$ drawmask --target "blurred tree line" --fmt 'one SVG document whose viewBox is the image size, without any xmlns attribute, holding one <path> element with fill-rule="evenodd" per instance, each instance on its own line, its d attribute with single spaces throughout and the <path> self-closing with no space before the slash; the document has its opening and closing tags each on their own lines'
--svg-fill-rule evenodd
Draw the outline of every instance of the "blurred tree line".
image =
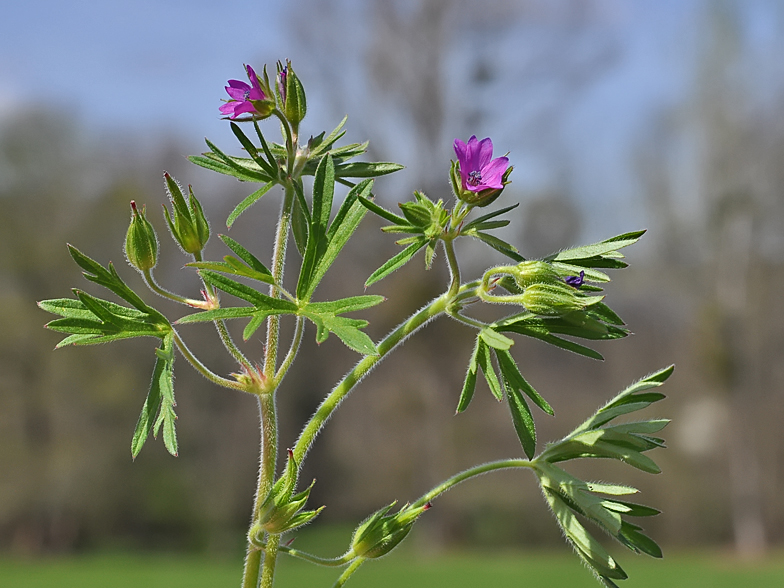
<svg viewBox="0 0 784 588">
<path fill-rule="evenodd" d="M 158 278 L 168 288 L 195 293 L 199 284 L 170 240 L 157 206 L 164 201 L 162 170 L 195 187 L 217 234 L 229 210 L 249 192 L 248 186 L 206 176 L 187 163 L 175 139 L 154 148 L 119 147 L 87 134 L 63 112 L 35 112 L 4 121 L 0 127 L 0 536 L 0 549 L 29 553 L 112 546 L 239 550 L 247 523 L 256 476 L 258 417 L 255 399 L 213 388 L 180 360 L 176 369 L 181 456 L 172 459 L 159 443 L 149 443 L 134 464 L 130 458 L 130 438 L 149 383 L 155 341 L 136 341 L 51 351 L 58 338 L 40 327 L 50 317 L 35 307 L 35 300 L 67 296 L 69 286 L 97 291 L 81 278 L 64 245 L 68 241 L 103 263 L 113 260 L 122 276 L 141 293 L 145 289 L 122 255 L 130 199 L 146 204 L 163 246 Z M 753 94 L 747 67 L 753 60 L 737 5 L 726 1 L 706 7 L 695 79 L 686 99 L 641 128 L 628 165 L 634 166 L 652 229 L 641 252 L 630 252 L 632 267 L 615 276 L 608 293 L 637 336 L 599 348 L 608 361 L 600 363 L 521 340 L 513 348 L 528 378 L 553 403 L 558 419 L 538 415 L 542 440 L 557 438 L 632 379 L 676 361 L 676 375 L 666 387 L 669 449 L 658 456 L 664 475 L 623 475 L 666 513 L 648 524 L 657 540 L 678 545 L 734 543 L 742 551 L 754 554 L 783 539 L 784 505 L 778 498 L 784 455 L 779 426 L 782 416 L 784 313 L 779 312 L 784 216 L 784 126 L 780 124 L 784 87 L 772 88 L 764 101 Z M 414 188 L 448 199 L 446 173 L 452 139 L 510 124 L 521 141 L 512 148 L 546 168 L 549 188 L 532 190 L 513 183 L 502 198 L 522 201 L 516 229 L 505 236 L 531 257 L 579 242 L 582 228 L 574 154 L 562 121 L 587 89 L 618 63 L 624 48 L 613 22 L 613 2 L 488 2 L 479 10 L 467 1 L 367 2 L 361 16 L 367 49 L 341 91 L 327 82 L 339 75 L 342 37 L 323 37 L 352 7 L 301 0 L 296 7 L 318 14 L 299 30 L 303 55 L 293 55 L 310 92 L 331 97 L 330 119 L 349 111 L 354 138 L 371 140 L 372 158 L 396 160 L 401 147 L 408 170 L 378 183 L 378 196 L 390 206 Z M 328 504 L 322 522 L 355 522 L 392 499 L 410 500 L 444 478 L 472 464 L 520 453 L 504 407 L 480 392 L 468 412 L 453 416 L 472 342 L 462 326 L 443 319 L 430 326 L 374 371 L 336 414 L 310 455 L 302 479 L 317 478 L 311 504 Z M 487 477 L 445 495 L 423 521 L 413 539 L 427 546 L 557 544 L 561 540 L 535 486 L 518 473 Z M 319 401 L 358 358 L 333 337 L 319 347 L 309 331 L 297 366 L 280 393 L 281 446 L 290 445 Z M 372 288 L 390 299 L 367 315 L 374 340 L 441 290 L 448 277 L 438 262 L 428 274 L 415 262 Z M 365 279 L 396 247 L 369 215 L 320 289 L 324 299 L 360 292 Z M 232 229 L 231 236 L 268 254 L 279 201 L 270 193 Z M 188 345 L 217 372 L 233 370 L 208 326 L 181 328 Z M 513 81 L 493 59 L 514 37 L 520 49 Z M 490 96 L 518 95 L 522 87 L 533 96 L 502 115 L 487 106 Z M 470 243 L 463 252 L 469 274 L 499 259 Z M 614 469 L 592 462 L 579 475 L 612 480 Z M 151 294 L 146 299 L 175 318 L 184 311 Z M 217 258 L 226 253 L 215 239 L 206 253 Z M 252 355 L 260 356 L 261 340 L 247 342 Z"/>
</svg>

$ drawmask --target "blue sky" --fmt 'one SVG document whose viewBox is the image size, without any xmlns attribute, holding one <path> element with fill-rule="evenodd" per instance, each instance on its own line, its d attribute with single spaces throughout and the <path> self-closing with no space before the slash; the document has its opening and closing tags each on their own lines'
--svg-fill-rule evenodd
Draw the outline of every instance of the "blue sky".
<svg viewBox="0 0 784 588">
<path fill-rule="evenodd" d="M 32 0 L 9 2 L 0 21 L 0 120 L 20 110 L 41 106 L 70 110 L 83 125 L 101 134 L 177 134 L 189 150 L 201 150 L 206 135 L 220 144 L 231 135 L 217 110 L 226 79 L 243 77 L 242 63 L 259 64 L 299 54 L 287 40 L 283 30 L 291 20 L 286 3 L 281 0 L 219 2 L 203 0 L 127 0 L 123 2 L 100 2 L 85 0 Z M 618 224 L 639 223 L 639 200 L 629 157 L 633 140 L 659 110 L 685 99 L 699 48 L 697 15 L 705 2 L 700 0 L 606 1 L 619 15 L 614 26 L 623 43 L 622 59 L 584 92 L 565 115 L 561 131 L 569 141 L 577 198 L 592 202 L 596 217 L 618 216 Z M 763 39 L 779 29 L 770 25 L 765 0 L 755 0 L 743 5 L 756 37 Z M 548 183 L 549 175 L 537 179 L 536 162 L 519 166 L 518 180 Z M 514 138 L 515 132 L 502 122 L 487 131 Z M 524 95 L 525 88 L 509 88 L 509 96 Z M 317 112 L 310 122 L 320 123 Z"/>
</svg>

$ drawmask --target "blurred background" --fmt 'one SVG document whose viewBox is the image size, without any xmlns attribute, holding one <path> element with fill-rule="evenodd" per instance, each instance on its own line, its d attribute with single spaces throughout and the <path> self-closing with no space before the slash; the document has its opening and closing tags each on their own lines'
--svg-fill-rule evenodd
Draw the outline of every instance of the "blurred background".
<svg viewBox="0 0 784 588">
<path fill-rule="evenodd" d="M 143 291 L 138 275 L 124 263 L 122 248 L 131 199 L 147 204 L 164 249 L 156 276 L 168 288 L 195 295 L 199 283 L 168 236 L 159 207 L 165 200 L 162 171 L 193 185 L 218 233 L 224 217 L 253 187 L 195 168 L 184 157 L 204 150 L 204 135 L 232 154 L 240 151 L 218 111 L 226 79 L 242 77 L 244 62 L 257 68 L 290 57 L 308 92 L 309 113 L 302 134 L 329 131 L 348 113 L 348 141 L 370 140 L 369 158 L 402 162 L 406 169 L 375 184 L 379 202 L 390 208 L 419 188 L 434 198 L 449 199 L 448 168 L 453 138 L 492 137 L 498 156 L 507 151 L 516 171 L 498 206 L 521 202 L 503 236 L 529 258 L 643 227 L 650 231 L 628 254 L 631 268 L 614 274 L 607 298 L 636 335 L 598 345 L 603 364 L 522 339 L 513 348 L 525 375 L 554 406 L 557 418 L 537 414 L 541 440 L 557 439 L 632 380 L 674 362 L 678 365 L 657 415 L 674 419 L 666 433 L 669 449 L 655 454 L 665 473 L 653 476 L 599 462 L 580 466 L 581 476 L 631 483 L 644 491 L 640 499 L 665 511 L 644 525 L 666 548 L 722 547 L 750 557 L 764 554 L 784 543 L 784 438 L 784 311 L 784 4 L 775 0 L 454 0 L 306 0 L 218 3 L 202 1 L 137 0 L 121 3 L 31 0 L 4 6 L 0 37 L 0 552 L 16 555 L 152 548 L 235 553 L 242 549 L 256 478 L 259 419 L 255 399 L 214 388 L 180 360 L 177 371 L 180 458 L 169 457 L 161 442 L 149 441 L 134 464 L 129 445 L 152 371 L 154 340 L 52 351 L 60 337 L 41 328 L 50 318 L 34 301 L 67 296 L 71 287 L 91 289 L 67 254 L 67 241 L 102 263 L 112 260 L 129 284 Z M 474 337 L 458 324 L 443 319 L 429 326 L 366 378 L 322 433 L 302 475 L 317 478 L 311 504 L 328 504 L 319 523 L 351 526 L 384 503 L 414 499 L 441 480 L 474 463 L 521 454 L 506 410 L 480 385 L 469 411 L 453 416 Z M 562 541 L 531 476 L 514 472 L 484 477 L 448 493 L 418 526 L 412 542 L 424 549 L 560 546 Z M 281 447 L 288 447 L 320 400 L 358 358 L 334 337 L 317 348 L 308 330 L 298 364 L 280 389 Z M 429 273 L 420 259 L 368 290 L 390 300 L 365 314 L 375 340 L 446 287 L 447 273 L 438 261 Z M 357 294 L 368 275 L 399 249 L 370 215 L 320 289 L 321 299 Z M 269 255 L 280 195 L 269 194 L 232 227 L 231 235 L 264 258 Z M 180 332 L 200 357 L 218 373 L 234 371 L 210 327 L 186 326 Z M 468 277 L 503 259 L 473 241 L 458 249 Z M 184 311 L 150 295 L 147 299 L 174 318 Z M 206 252 L 214 258 L 226 254 L 216 238 Z M 260 338 L 247 343 L 250 354 L 261 353 Z"/>
</svg>

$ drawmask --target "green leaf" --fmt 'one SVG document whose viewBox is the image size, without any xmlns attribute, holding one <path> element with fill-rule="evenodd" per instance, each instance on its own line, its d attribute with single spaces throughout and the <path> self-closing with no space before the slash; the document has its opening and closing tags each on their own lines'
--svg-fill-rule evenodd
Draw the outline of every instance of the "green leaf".
<svg viewBox="0 0 784 588">
<path fill-rule="evenodd" d="M 237 318 L 245 318 L 257 315 L 259 313 L 259 309 L 255 307 L 228 307 L 199 312 L 182 317 L 175 322 L 175 324 L 187 324 L 203 322 L 211 322 L 217 320 L 221 320 Z M 267 316 L 277 313 L 271 311 Z"/>
<path fill-rule="evenodd" d="M 248 286 L 209 270 L 200 270 L 200 274 L 205 281 L 225 292 L 252 303 L 258 309 L 267 309 L 279 311 L 282 313 L 296 314 L 298 309 L 297 305 L 289 301 L 272 297 L 262 293 Z"/>
<path fill-rule="evenodd" d="M 230 122 L 231 130 L 242 145 L 245 150 L 262 170 L 271 177 L 275 177 L 277 175 L 276 168 L 258 154 L 258 150 L 235 122 Z"/>
<path fill-rule="evenodd" d="M 662 385 L 670 376 L 674 369 L 674 365 L 654 373 L 636 382 L 618 394 L 603 407 L 598 410 L 596 414 L 588 419 L 573 432 L 577 433 L 599 427 L 619 416 L 640 410 L 664 398 L 664 394 L 658 393 L 640 394 L 645 391 Z"/>
<path fill-rule="evenodd" d="M 509 257 L 517 262 L 521 262 L 526 260 L 518 252 L 516 248 L 510 244 L 497 237 L 472 228 L 467 231 L 463 231 L 463 234 L 469 236 L 473 237 L 482 241 L 494 249 Z"/>
<path fill-rule="evenodd" d="M 336 177 L 367 178 L 372 178 L 393 173 L 406 167 L 397 163 L 387 162 L 354 162 L 337 165 L 335 169 Z"/>
<path fill-rule="evenodd" d="M 258 177 L 250 172 L 238 171 L 234 168 L 213 157 L 209 157 L 206 155 L 188 156 L 189 161 L 203 168 L 236 178 L 241 181 L 252 182 L 256 182 L 260 181 Z M 262 181 L 271 181 L 271 178 L 265 177 Z"/>
<path fill-rule="evenodd" d="M 359 201 L 367 208 L 379 216 L 398 225 L 407 225 L 406 219 L 395 214 L 383 208 L 368 198 L 359 198 Z"/>
<path fill-rule="evenodd" d="M 370 194 L 374 180 L 366 180 L 357 185 L 350 191 L 326 234 L 327 244 L 322 256 L 318 261 L 308 281 L 309 285 L 306 292 L 306 299 L 310 298 L 318 285 L 349 239 L 353 235 L 368 210 L 357 201 L 359 196 Z"/>
<path fill-rule="evenodd" d="M 485 327 L 480 331 L 479 336 L 489 346 L 497 350 L 508 350 L 514 343 L 514 341 L 491 328 Z"/>
<path fill-rule="evenodd" d="M 484 225 L 487 221 L 512 210 L 519 206 L 519 203 L 488 213 L 475 219 L 464 226 L 462 232 L 475 228 L 481 229 L 480 225 Z M 507 223 L 510 221 L 502 221 Z"/>
<path fill-rule="evenodd" d="M 252 193 L 236 206 L 227 219 L 226 224 L 227 228 L 231 228 L 236 219 L 246 210 L 263 196 L 275 185 L 275 181 L 269 181 L 268 183 Z"/>
<path fill-rule="evenodd" d="M 225 235 L 219 235 L 220 239 L 241 259 L 251 268 L 257 272 L 263 274 L 271 275 L 270 270 L 259 260 L 235 240 Z"/>
<path fill-rule="evenodd" d="M 497 330 L 504 332 L 512 332 L 534 338 L 538 339 L 552 345 L 593 359 L 600 360 L 604 359 L 602 355 L 596 351 L 592 349 L 571 341 L 557 337 L 549 333 L 547 329 L 522 323 L 513 323 L 513 324 L 501 326 L 496 326 Z"/>
<path fill-rule="evenodd" d="M 127 286 L 119 276 L 111 262 L 108 265 L 108 270 L 84 254 L 74 247 L 68 244 L 68 248 L 71 255 L 75 262 L 84 270 L 83 274 L 85 278 L 102 286 L 113 292 L 139 310 L 148 314 L 152 314 L 164 318 L 160 314 L 149 306 L 132 290 Z"/>
<path fill-rule="evenodd" d="M 304 306 L 298 313 L 312 321 L 317 329 L 316 342 L 321 343 L 327 339 L 329 333 L 332 332 L 350 348 L 364 355 L 377 355 L 378 351 L 373 342 L 367 334 L 360 330 L 368 325 L 367 321 L 337 316 L 332 312 L 323 310 L 324 306 L 318 307 L 319 304 L 325 305 L 330 303 L 313 303 Z M 347 312 L 346 309 L 339 312 Z"/>
<path fill-rule="evenodd" d="M 164 338 L 160 349 L 156 350 L 157 358 L 149 391 L 136 426 L 131 445 L 132 455 L 135 460 L 154 427 L 158 428 L 162 422 L 164 430 L 164 443 L 169 453 L 176 456 L 178 451 L 175 427 L 176 414 L 174 412 L 175 405 L 173 388 L 174 334 L 172 333 Z"/>
<path fill-rule="evenodd" d="M 385 263 L 372 274 L 365 283 L 366 288 L 374 283 L 379 281 L 404 265 L 421 249 L 430 241 L 426 238 L 422 237 L 413 243 Z"/>
<path fill-rule="evenodd" d="M 345 135 L 345 131 L 341 132 L 341 131 L 347 120 L 347 116 L 345 116 L 335 129 L 325 138 L 318 141 L 318 142 L 315 146 L 311 145 L 313 148 L 310 154 L 311 159 L 312 158 L 320 157 L 324 153 L 330 149 L 333 144 L 343 136 Z"/>
<path fill-rule="evenodd" d="M 511 354 L 508 350 L 496 349 L 496 356 L 498 360 L 499 366 L 505 379 L 510 386 L 525 393 L 541 410 L 550 415 L 554 415 L 554 411 L 547 401 L 524 379 Z"/>
<path fill-rule="evenodd" d="M 557 261 L 582 260 L 593 257 L 602 256 L 615 253 L 620 249 L 636 243 L 646 231 L 642 230 L 623 234 L 597 243 L 574 248 L 561 251 L 545 258 L 547 261 Z"/>
<path fill-rule="evenodd" d="M 462 412 L 467 408 L 471 401 L 474 394 L 477 376 L 478 360 L 478 355 L 480 351 L 481 340 L 477 337 L 475 344 L 468 367 L 462 391 L 460 396 L 456 413 Z"/>
<path fill-rule="evenodd" d="M 272 275 L 257 272 L 231 256 L 224 256 L 224 262 L 214 262 L 210 261 L 194 262 L 187 263 L 186 266 L 196 268 L 200 270 L 210 270 L 249 278 L 269 284 L 274 284 L 274 279 Z"/>
<path fill-rule="evenodd" d="M 490 349 L 481 339 L 478 339 L 480 348 L 477 354 L 477 362 L 481 368 L 491 392 L 499 402 L 503 400 L 503 393 L 492 363 L 492 359 Z"/>
<path fill-rule="evenodd" d="M 566 536 L 581 557 L 600 576 L 613 579 L 626 579 L 628 576 L 618 564 L 601 545 L 585 528 L 579 521 L 573 512 L 559 494 L 547 489 L 545 496 Z"/>
<path fill-rule="evenodd" d="M 306 308 L 314 312 L 319 313 L 341 314 L 366 309 L 377 305 L 386 300 L 385 297 L 377 295 L 362 295 L 333 301 L 323 302 L 309 303 Z"/>
<path fill-rule="evenodd" d="M 206 144 L 217 157 L 236 172 L 247 176 L 253 178 L 253 181 L 262 182 L 269 182 L 273 179 L 267 175 L 254 161 L 241 158 L 230 157 L 224 153 L 211 142 L 207 139 L 205 139 Z M 244 163 L 241 166 L 240 162 Z"/>
<path fill-rule="evenodd" d="M 302 263 L 296 291 L 298 299 L 307 299 L 311 278 L 315 268 L 326 250 L 327 244 L 326 236 L 331 212 L 335 180 L 333 159 L 329 153 L 322 158 L 316 171 L 313 188 L 313 201 L 308 241 Z"/>
<path fill-rule="evenodd" d="M 621 530 L 619 538 L 624 544 L 632 550 L 638 553 L 643 553 L 656 558 L 662 558 L 663 554 L 661 548 L 650 538 L 640 532 L 641 528 L 624 520 Z"/>
<path fill-rule="evenodd" d="M 529 459 L 532 459 L 536 450 L 536 434 L 534 421 L 529 408 L 523 397 L 517 389 L 509 385 L 505 378 L 501 376 L 504 381 L 507 394 L 506 394 L 515 430 L 520 441 L 524 451 Z"/>
</svg>

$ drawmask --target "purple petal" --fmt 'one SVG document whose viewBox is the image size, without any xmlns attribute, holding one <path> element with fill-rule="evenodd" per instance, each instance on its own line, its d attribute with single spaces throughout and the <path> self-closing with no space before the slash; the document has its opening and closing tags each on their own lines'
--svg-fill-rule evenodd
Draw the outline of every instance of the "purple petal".
<svg viewBox="0 0 784 588">
<path fill-rule="evenodd" d="M 231 117 L 234 118 L 240 114 L 245 113 L 251 112 L 255 112 L 256 110 L 253 104 L 249 101 L 240 102 L 236 103 L 238 105 L 234 109 L 234 115 Z"/>
<path fill-rule="evenodd" d="M 497 188 L 503 187 L 503 175 L 508 167 L 508 157 L 500 157 L 493 160 L 481 169 L 482 180 L 482 184 L 488 187 Z"/>
<path fill-rule="evenodd" d="M 230 102 L 222 104 L 219 108 L 220 112 L 227 115 L 229 114 L 233 114 L 238 103 L 236 102 Z"/>
<path fill-rule="evenodd" d="M 472 171 L 479 171 L 481 168 L 478 158 L 479 144 L 475 135 L 473 134 L 466 145 L 466 156 L 465 154 L 466 164 L 465 169 L 466 173 L 470 173 Z"/>
<path fill-rule="evenodd" d="M 226 92 L 232 99 L 242 101 L 245 99 L 245 94 L 250 91 L 250 87 L 246 85 L 245 89 L 240 88 L 236 88 L 226 87 Z"/>
<path fill-rule="evenodd" d="M 466 160 L 466 152 L 467 148 L 466 143 L 459 139 L 455 139 L 453 144 L 455 153 L 459 162 L 461 163 L 461 169 Z"/>
<path fill-rule="evenodd" d="M 266 97 L 263 91 L 254 87 L 248 93 L 248 100 L 264 100 Z"/>
<path fill-rule="evenodd" d="M 264 100 L 266 97 L 261 87 L 259 78 L 253 69 L 250 65 L 246 65 L 246 71 L 254 91 L 255 90 L 258 94 L 258 97 L 254 96 L 255 95 L 251 93 L 252 99 L 260 100 Z"/>
<path fill-rule="evenodd" d="M 478 166 L 477 169 L 482 169 L 492 160 L 493 146 L 491 139 L 488 137 L 478 142 L 478 146 L 476 154 Z"/>
<path fill-rule="evenodd" d="M 242 89 L 244 91 L 250 90 L 251 86 L 246 83 L 246 82 L 238 80 L 229 80 L 228 83 L 230 87 Z"/>
</svg>

